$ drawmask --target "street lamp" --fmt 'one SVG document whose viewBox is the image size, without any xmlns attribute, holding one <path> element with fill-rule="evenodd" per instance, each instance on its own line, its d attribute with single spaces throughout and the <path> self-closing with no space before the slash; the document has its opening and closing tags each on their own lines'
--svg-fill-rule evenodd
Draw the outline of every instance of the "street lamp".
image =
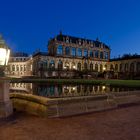
<svg viewBox="0 0 140 140">
<path fill-rule="evenodd" d="M 5 42 L 0 34 L 0 118 L 7 117 L 12 114 L 13 110 L 12 108 L 12 104 L 9 97 L 9 80 L 7 80 L 4 76 L 4 71 L 9 59 L 10 51 L 10 50 L 5 43 Z"/>
</svg>

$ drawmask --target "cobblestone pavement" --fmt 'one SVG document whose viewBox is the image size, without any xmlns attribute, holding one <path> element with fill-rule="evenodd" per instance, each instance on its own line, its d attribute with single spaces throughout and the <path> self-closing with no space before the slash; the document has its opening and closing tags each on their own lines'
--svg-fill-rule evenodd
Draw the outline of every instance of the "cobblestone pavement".
<svg viewBox="0 0 140 140">
<path fill-rule="evenodd" d="M 58 118 L 50 119 L 38 117 L 30 115 L 27 115 L 23 113 L 14 113 L 14 115 L 8 119 L 0 120 L 0 140 L 140 140 L 140 106 L 132 106 L 130 107 L 122 108 L 108 111 L 104 112 L 88 114 L 84 115 L 77 116 L 64 118 Z"/>
</svg>

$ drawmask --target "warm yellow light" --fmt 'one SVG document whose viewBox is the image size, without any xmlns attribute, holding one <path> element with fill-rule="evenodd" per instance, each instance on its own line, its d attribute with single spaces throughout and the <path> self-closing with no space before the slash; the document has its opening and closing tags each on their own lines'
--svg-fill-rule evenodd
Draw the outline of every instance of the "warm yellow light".
<svg viewBox="0 0 140 140">
<path fill-rule="evenodd" d="M 76 66 L 74 64 L 73 69 L 76 69 Z"/>
<path fill-rule="evenodd" d="M 71 89 L 76 90 L 76 88 L 74 87 Z"/>
<path fill-rule="evenodd" d="M 6 49 L 4 48 L 0 48 L 0 65 L 5 65 L 6 55 Z"/>
<path fill-rule="evenodd" d="M 10 54 L 10 50 L 8 48 L 6 56 L 6 64 L 7 66 L 8 62 Z"/>
<path fill-rule="evenodd" d="M 103 70 L 106 70 L 105 66 L 104 68 L 103 66 Z"/>
<path fill-rule="evenodd" d="M 102 89 L 105 90 L 107 88 L 104 86 L 102 86 Z"/>
</svg>

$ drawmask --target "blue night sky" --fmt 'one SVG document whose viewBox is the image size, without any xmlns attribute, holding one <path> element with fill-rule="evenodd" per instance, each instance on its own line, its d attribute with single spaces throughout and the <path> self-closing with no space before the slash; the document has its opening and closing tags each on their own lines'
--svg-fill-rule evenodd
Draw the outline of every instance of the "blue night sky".
<svg viewBox="0 0 140 140">
<path fill-rule="evenodd" d="M 125 53 L 135 53 L 140 54 L 140 0 L 0 0 L 0 33 L 2 33 L 7 43 L 12 50 L 17 51 L 21 51 L 25 52 L 32 53 L 36 50 L 47 51 L 47 46 L 48 40 L 58 34 L 61 29 L 64 34 L 95 40 L 98 36 L 101 42 L 108 44 L 111 48 L 111 57 L 116 57 Z"/>
</svg>

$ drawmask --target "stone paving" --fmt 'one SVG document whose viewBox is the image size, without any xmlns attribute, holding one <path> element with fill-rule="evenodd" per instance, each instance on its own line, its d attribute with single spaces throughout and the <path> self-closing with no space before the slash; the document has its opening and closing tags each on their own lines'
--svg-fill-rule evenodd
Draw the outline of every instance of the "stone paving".
<svg viewBox="0 0 140 140">
<path fill-rule="evenodd" d="M 8 119 L 0 120 L 0 140 L 140 140 L 140 106 L 138 105 L 136 106 L 126 107 L 108 111 L 89 114 L 70 117 L 62 118 L 55 118 L 51 119 L 38 117 L 37 116 L 29 115 L 22 113 L 14 113 L 14 115 Z"/>
</svg>

